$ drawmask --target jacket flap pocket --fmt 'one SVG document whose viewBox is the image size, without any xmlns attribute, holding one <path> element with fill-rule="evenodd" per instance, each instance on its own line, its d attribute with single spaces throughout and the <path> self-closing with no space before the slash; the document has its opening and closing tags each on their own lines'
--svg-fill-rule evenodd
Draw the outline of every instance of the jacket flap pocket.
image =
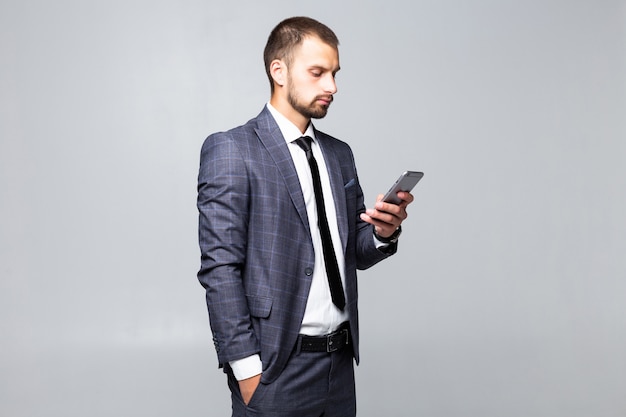
<svg viewBox="0 0 626 417">
<path fill-rule="evenodd" d="M 271 311 L 272 303 L 272 299 L 268 297 L 264 297 L 249 295 L 246 296 L 249 309 L 252 316 L 260 318 L 267 318 Z"/>
</svg>

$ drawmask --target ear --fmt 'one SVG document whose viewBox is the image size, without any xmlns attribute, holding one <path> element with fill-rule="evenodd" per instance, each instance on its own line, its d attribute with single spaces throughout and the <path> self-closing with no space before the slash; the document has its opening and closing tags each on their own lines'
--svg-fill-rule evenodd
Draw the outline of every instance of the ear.
<svg viewBox="0 0 626 417">
<path fill-rule="evenodd" d="M 284 86 L 286 78 L 287 72 L 287 67 L 283 60 L 275 59 L 270 64 L 270 73 L 275 83 L 280 86 Z"/>
</svg>

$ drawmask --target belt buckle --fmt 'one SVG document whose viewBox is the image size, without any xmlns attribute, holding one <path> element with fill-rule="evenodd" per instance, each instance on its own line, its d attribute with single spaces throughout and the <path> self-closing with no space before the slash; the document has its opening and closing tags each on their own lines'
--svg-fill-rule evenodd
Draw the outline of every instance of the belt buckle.
<svg viewBox="0 0 626 417">
<path fill-rule="evenodd" d="M 349 340 L 348 335 L 348 329 L 343 329 L 339 332 L 327 335 L 327 340 L 326 347 L 327 353 L 331 353 L 336 351 L 338 350 L 343 346 L 339 343 L 335 343 L 333 339 L 333 338 L 338 336 L 345 335 L 345 344 L 347 345 Z"/>
</svg>

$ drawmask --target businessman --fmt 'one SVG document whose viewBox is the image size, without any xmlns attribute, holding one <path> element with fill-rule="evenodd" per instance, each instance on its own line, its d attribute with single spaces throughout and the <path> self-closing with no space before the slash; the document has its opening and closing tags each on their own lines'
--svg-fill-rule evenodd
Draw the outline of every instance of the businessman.
<svg viewBox="0 0 626 417">
<path fill-rule="evenodd" d="M 310 120 L 325 117 L 337 91 L 335 76 L 339 69 L 338 40 L 332 30 L 318 21 L 303 16 L 283 20 L 271 32 L 264 51 L 264 61 L 271 88 L 271 98 L 259 115 L 242 126 L 209 136 L 202 147 L 198 184 L 199 234 L 202 265 L 197 277 L 205 289 L 211 329 L 219 363 L 227 375 L 232 401 L 233 416 L 312 417 L 344 417 L 357 415 L 353 363 L 359 361 L 359 330 L 357 304 L 357 269 L 367 268 L 396 253 L 402 222 L 407 217 L 406 208 L 413 200 L 411 193 L 399 192 L 401 203 L 397 205 L 382 202 L 380 195 L 372 208 L 366 209 L 351 149 L 347 144 L 316 129 Z"/>
</svg>

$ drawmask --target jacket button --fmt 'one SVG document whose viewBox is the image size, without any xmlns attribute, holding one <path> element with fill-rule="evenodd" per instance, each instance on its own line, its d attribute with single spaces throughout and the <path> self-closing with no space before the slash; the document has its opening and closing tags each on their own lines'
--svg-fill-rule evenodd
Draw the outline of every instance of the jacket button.
<svg viewBox="0 0 626 417">
<path fill-rule="evenodd" d="M 311 276 L 313 273 L 313 269 L 308 267 L 305 269 L 305 273 L 307 276 Z"/>
</svg>

